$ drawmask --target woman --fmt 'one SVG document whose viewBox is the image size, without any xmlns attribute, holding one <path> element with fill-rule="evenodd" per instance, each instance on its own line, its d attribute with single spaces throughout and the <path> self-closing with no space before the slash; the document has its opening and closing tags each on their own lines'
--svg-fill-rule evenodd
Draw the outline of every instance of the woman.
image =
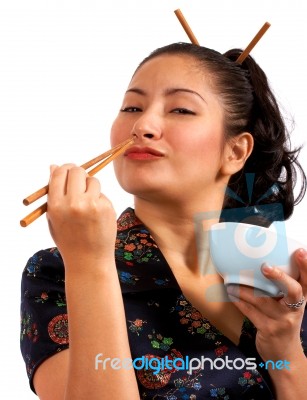
<svg viewBox="0 0 307 400">
<path fill-rule="evenodd" d="M 307 363 L 303 350 L 307 343 L 303 296 L 307 295 L 307 252 L 302 248 L 294 254 L 300 271 L 299 282 L 279 271 L 278 266 L 264 266 L 262 272 L 268 278 L 278 282 L 286 294 L 284 298 L 255 297 L 251 288 L 241 287 L 239 292 L 232 287 L 225 295 L 221 277 L 214 271 L 203 273 L 193 221 L 197 213 L 236 209 L 237 205 L 224 193 L 227 186 L 249 206 L 229 214 L 232 219 L 252 218 L 253 223 L 266 224 L 280 218 L 273 205 L 282 204 L 285 219 L 292 214 L 294 203 L 295 166 L 302 172 L 303 180 L 298 202 L 305 191 L 305 177 L 296 159 L 297 151 L 289 151 L 287 133 L 275 99 L 269 87 L 264 73 L 250 56 L 239 66 L 235 61 L 241 50 L 233 50 L 223 55 L 209 49 L 190 44 L 178 43 L 156 50 L 140 64 L 132 78 L 111 132 L 112 146 L 132 136 L 136 140 L 125 154 L 114 162 L 116 175 L 123 189 L 134 195 L 134 210 L 128 209 L 121 215 L 116 226 L 115 213 L 109 200 L 102 194 L 98 179 L 88 176 L 83 169 L 70 164 L 51 167 L 48 202 L 48 220 L 51 234 L 58 248 L 39 252 L 30 259 L 23 274 L 22 291 L 22 349 L 32 387 L 41 399 L 205 399 L 279 399 L 305 398 L 306 390 L 300 373 L 307 369 Z M 243 360 L 244 368 L 210 368 L 196 363 L 202 356 L 209 360 Z M 246 187 L 246 174 L 254 175 L 254 192 L 250 203 Z M 282 360 L 278 368 L 260 369 L 259 362 Z M 253 207 L 263 193 L 271 193 L 263 201 L 270 208 Z M 189 369 L 181 363 L 188 355 L 198 367 Z M 203 222 L 205 231 L 217 221 L 216 217 Z M 213 289 L 223 296 L 209 301 Z M 67 328 L 67 314 L 69 322 L 69 344 Z M 133 368 L 128 359 L 136 360 Z"/>
</svg>

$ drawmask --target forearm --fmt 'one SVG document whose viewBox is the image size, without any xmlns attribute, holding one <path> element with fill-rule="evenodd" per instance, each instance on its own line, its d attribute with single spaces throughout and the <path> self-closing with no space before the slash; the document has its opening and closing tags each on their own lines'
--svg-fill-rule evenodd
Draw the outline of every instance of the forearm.
<svg viewBox="0 0 307 400">
<path fill-rule="evenodd" d="M 108 261 L 104 260 L 104 269 L 98 267 L 96 275 L 86 273 L 78 274 L 66 272 L 66 291 L 68 311 L 70 347 L 70 355 L 67 387 L 65 399 L 70 400 L 78 399 L 83 400 L 98 400 L 117 398 L 130 400 L 139 399 L 139 395 L 134 370 L 130 369 L 112 369 L 109 362 L 104 370 L 101 364 L 94 364 L 97 354 L 102 353 L 100 359 L 115 358 L 122 360 L 126 358 L 131 358 L 121 291 L 115 266 L 114 260 Z"/>
<path fill-rule="evenodd" d="M 304 354 L 301 348 L 299 351 L 295 352 L 295 356 L 288 359 L 287 361 L 290 361 L 289 365 L 289 369 L 284 368 L 280 370 L 276 369 L 274 371 L 270 371 L 270 375 L 272 379 L 273 385 L 275 390 L 276 400 L 281 400 L 304 399 L 307 397 L 307 384 L 306 380 L 307 366 L 307 359 Z"/>
</svg>

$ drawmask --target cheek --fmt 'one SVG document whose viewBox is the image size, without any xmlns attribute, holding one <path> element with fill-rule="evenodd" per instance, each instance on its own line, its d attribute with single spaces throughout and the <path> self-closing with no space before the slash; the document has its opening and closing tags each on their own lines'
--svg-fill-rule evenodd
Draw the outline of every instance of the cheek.
<svg viewBox="0 0 307 400">
<path fill-rule="evenodd" d="M 117 145 L 121 142 L 126 139 L 124 128 L 123 130 L 123 125 L 118 118 L 116 118 L 113 123 L 111 129 L 110 136 L 111 146 L 113 147 Z"/>
<path fill-rule="evenodd" d="M 190 135 L 179 135 L 174 139 L 172 139 L 172 146 L 178 153 L 182 153 L 186 157 L 188 156 L 192 160 L 200 160 L 204 161 L 213 160 L 219 160 L 221 156 L 222 143 L 218 134 L 211 134 L 208 132 L 202 132 L 199 134 L 193 130 Z"/>
</svg>

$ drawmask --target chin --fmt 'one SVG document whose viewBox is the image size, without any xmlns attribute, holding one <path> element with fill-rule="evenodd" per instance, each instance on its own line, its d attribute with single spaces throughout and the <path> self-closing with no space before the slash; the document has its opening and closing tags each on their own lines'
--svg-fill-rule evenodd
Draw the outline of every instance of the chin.
<svg viewBox="0 0 307 400">
<path fill-rule="evenodd" d="M 121 187 L 127 192 L 133 194 L 140 192 L 155 191 L 160 190 L 164 186 L 165 188 L 165 181 L 163 184 L 161 181 L 161 175 L 158 179 L 158 174 L 148 173 L 145 171 L 126 171 L 120 170 L 122 171 L 115 171 L 118 182 Z"/>
<path fill-rule="evenodd" d="M 140 196 L 142 197 L 149 194 L 153 195 L 156 193 L 161 192 L 161 187 L 156 187 L 156 188 L 151 185 L 143 185 L 135 182 L 134 184 L 126 184 L 119 182 L 120 185 L 124 191 L 135 196 Z"/>
</svg>

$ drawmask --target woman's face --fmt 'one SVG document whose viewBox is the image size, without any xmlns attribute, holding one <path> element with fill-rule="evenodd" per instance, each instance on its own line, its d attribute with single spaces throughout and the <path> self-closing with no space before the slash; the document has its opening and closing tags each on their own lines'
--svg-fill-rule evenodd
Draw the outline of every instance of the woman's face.
<svg viewBox="0 0 307 400">
<path fill-rule="evenodd" d="M 223 163 L 224 132 L 223 127 L 223 110 L 216 94 L 214 94 L 209 84 L 209 79 L 203 71 L 197 67 L 195 60 L 189 56 L 167 55 L 160 55 L 145 63 L 134 75 L 125 94 L 120 111 L 112 126 L 111 135 L 112 146 L 116 145 L 133 135 L 136 143 L 122 156 L 117 159 L 114 163 L 115 172 L 120 185 L 128 192 L 138 196 L 182 198 L 186 194 L 194 196 L 215 188 L 221 180 L 221 167 Z"/>
</svg>

